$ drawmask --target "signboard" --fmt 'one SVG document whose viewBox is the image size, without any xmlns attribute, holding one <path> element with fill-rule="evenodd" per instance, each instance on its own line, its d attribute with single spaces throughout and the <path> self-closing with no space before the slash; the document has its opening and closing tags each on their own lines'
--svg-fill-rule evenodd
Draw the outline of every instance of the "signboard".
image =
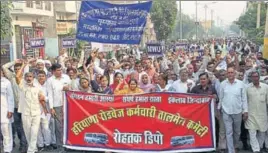
<svg viewBox="0 0 268 153">
<path fill-rule="evenodd" d="M 162 56 L 164 51 L 165 51 L 165 46 L 163 44 L 159 43 L 149 43 L 145 44 L 147 45 L 147 52 L 149 56 Z"/>
<path fill-rule="evenodd" d="M 77 34 L 77 39 L 79 39 L 91 42 L 107 43 L 118 44 L 140 44 L 143 33 L 144 28 L 146 24 L 147 16 L 153 2 L 148 2 L 132 4 L 111 4 L 106 2 L 98 1 L 82 1 L 79 17 L 78 27 Z"/>
<path fill-rule="evenodd" d="M 44 48 L 45 46 L 45 39 L 43 38 L 31 38 L 29 41 L 31 49 L 32 48 Z"/>
<path fill-rule="evenodd" d="M 160 153 L 195 152 L 211 151 L 215 150 L 215 136 L 213 107 L 212 98 L 204 95 L 165 93 L 155 93 L 136 95 L 122 95 L 118 96 L 112 95 L 100 95 L 69 91 L 65 93 L 67 101 L 65 107 L 66 114 L 64 120 L 64 134 L 64 146 L 71 149 L 95 151 L 129 152 L 133 153 L 150 152 Z"/>
<path fill-rule="evenodd" d="M 177 43 L 176 46 L 176 50 L 181 50 L 186 51 L 188 47 L 188 44 L 186 43 Z"/>
<path fill-rule="evenodd" d="M 76 48 L 76 39 L 74 38 L 63 38 L 62 41 L 62 48 Z"/>
<path fill-rule="evenodd" d="M 68 33 L 68 29 L 67 24 L 66 22 L 57 22 L 56 25 L 56 30 L 57 34 L 67 34 Z"/>
</svg>

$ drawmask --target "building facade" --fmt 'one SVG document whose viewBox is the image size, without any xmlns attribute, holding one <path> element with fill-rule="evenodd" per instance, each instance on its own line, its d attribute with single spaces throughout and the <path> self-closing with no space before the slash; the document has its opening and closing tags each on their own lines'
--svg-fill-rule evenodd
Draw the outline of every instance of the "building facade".
<svg viewBox="0 0 268 153">
<path fill-rule="evenodd" d="M 77 26 L 78 19 L 81 2 L 79 1 L 55 1 L 54 3 L 56 22 L 56 31 L 58 38 L 59 50 L 63 49 L 62 48 L 62 39 L 68 37 L 72 37 L 74 38 L 76 34 Z"/>
<path fill-rule="evenodd" d="M 45 48 L 40 48 L 34 49 L 30 47 L 30 39 L 38 38 L 53 37 L 53 24 L 49 24 L 53 19 L 54 14 L 52 2 L 48 1 L 18 1 L 13 3 L 14 8 L 10 12 L 12 18 L 13 32 L 12 41 L 14 57 L 17 58 L 21 58 L 22 56 L 41 57 L 45 57 Z"/>
</svg>

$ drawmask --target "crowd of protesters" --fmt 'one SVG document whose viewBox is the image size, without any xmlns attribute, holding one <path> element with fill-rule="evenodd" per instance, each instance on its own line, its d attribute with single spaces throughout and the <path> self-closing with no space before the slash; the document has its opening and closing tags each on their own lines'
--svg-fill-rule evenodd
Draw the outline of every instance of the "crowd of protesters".
<svg viewBox="0 0 268 153">
<path fill-rule="evenodd" d="M 268 115 L 267 111 L 268 97 L 268 69 L 267 62 L 262 56 L 262 49 L 250 42 L 237 39 L 220 39 L 213 42 L 199 43 L 189 43 L 188 49 L 180 50 L 167 50 L 162 57 L 154 57 L 135 49 L 129 54 L 121 54 L 110 59 L 105 58 L 106 53 L 93 48 L 86 60 L 81 62 L 77 59 L 68 57 L 64 49 L 54 62 L 47 60 L 31 58 L 19 59 L 9 63 L 4 63 L 1 67 L 1 147 L 5 153 L 10 153 L 17 144 L 21 153 L 32 153 L 45 151 L 63 152 L 62 142 L 63 136 L 63 117 L 64 91 L 70 90 L 102 94 L 137 94 L 157 92 L 192 93 L 214 95 L 215 108 L 217 151 L 221 152 L 236 153 L 239 148 L 239 141 L 243 142 L 243 149 L 258 152 L 268 149 Z M 205 50 L 203 56 L 199 57 L 194 53 L 197 48 Z M 14 143 L 17 136 L 19 140 L 19 144 Z M 189 52 L 189 48 L 194 51 Z"/>
</svg>

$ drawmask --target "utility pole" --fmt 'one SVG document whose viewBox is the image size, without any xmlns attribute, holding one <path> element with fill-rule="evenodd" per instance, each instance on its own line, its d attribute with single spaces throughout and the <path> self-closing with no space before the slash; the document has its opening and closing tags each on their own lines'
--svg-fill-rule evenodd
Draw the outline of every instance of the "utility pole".
<svg viewBox="0 0 268 153">
<path fill-rule="evenodd" d="M 206 37 L 208 37 L 207 24 L 207 10 L 208 6 L 206 5 L 204 6 L 205 10 L 205 27 Z"/>
<path fill-rule="evenodd" d="M 268 59 L 268 9 L 266 9 L 266 15 L 265 30 L 264 40 L 263 53 L 263 57 L 266 59 Z M 266 4 L 267 6 L 267 3 Z"/>
<path fill-rule="evenodd" d="M 180 39 L 182 39 L 182 7 L 181 0 L 179 1 L 180 9 Z"/>
<path fill-rule="evenodd" d="M 211 29 L 213 26 L 213 18 L 214 10 L 211 10 Z"/>
<path fill-rule="evenodd" d="M 198 22 L 197 9 L 197 4 L 198 6 L 197 2 L 197 0 L 195 4 L 196 6 L 196 20 L 195 18 L 196 22 L 195 25 L 196 23 L 196 40 L 198 40 Z"/>
<path fill-rule="evenodd" d="M 213 30 L 212 32 L 213 28 L 213 16 L 214 10 L 211 10 L 211 34 L 213 34 Z"/>
<path fill-rule="evenodd" d="M 260 18 L 261 6 L 261 2 L 258 2 L 257 9 L 257 15 L 256 28 L 259 28 L 260 26 Z"/>
</svg>

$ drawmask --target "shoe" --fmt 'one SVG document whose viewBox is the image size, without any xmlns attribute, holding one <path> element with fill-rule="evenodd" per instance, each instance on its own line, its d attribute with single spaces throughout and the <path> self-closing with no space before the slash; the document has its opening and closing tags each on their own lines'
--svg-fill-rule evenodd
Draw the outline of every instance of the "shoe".
<svg viewBox="0 0 268 153">
<path fill-rule="evenodd" d="M 54 150 L 58 148 L 56 144 L 52 144 L 50 145 L 53 149 Z"/>
<path fill-rule="evenodd" d="M 42 147 L 38 147 L 38 152 L 40 152 L 44 150 L 46 148 Z"/>
</svg>

